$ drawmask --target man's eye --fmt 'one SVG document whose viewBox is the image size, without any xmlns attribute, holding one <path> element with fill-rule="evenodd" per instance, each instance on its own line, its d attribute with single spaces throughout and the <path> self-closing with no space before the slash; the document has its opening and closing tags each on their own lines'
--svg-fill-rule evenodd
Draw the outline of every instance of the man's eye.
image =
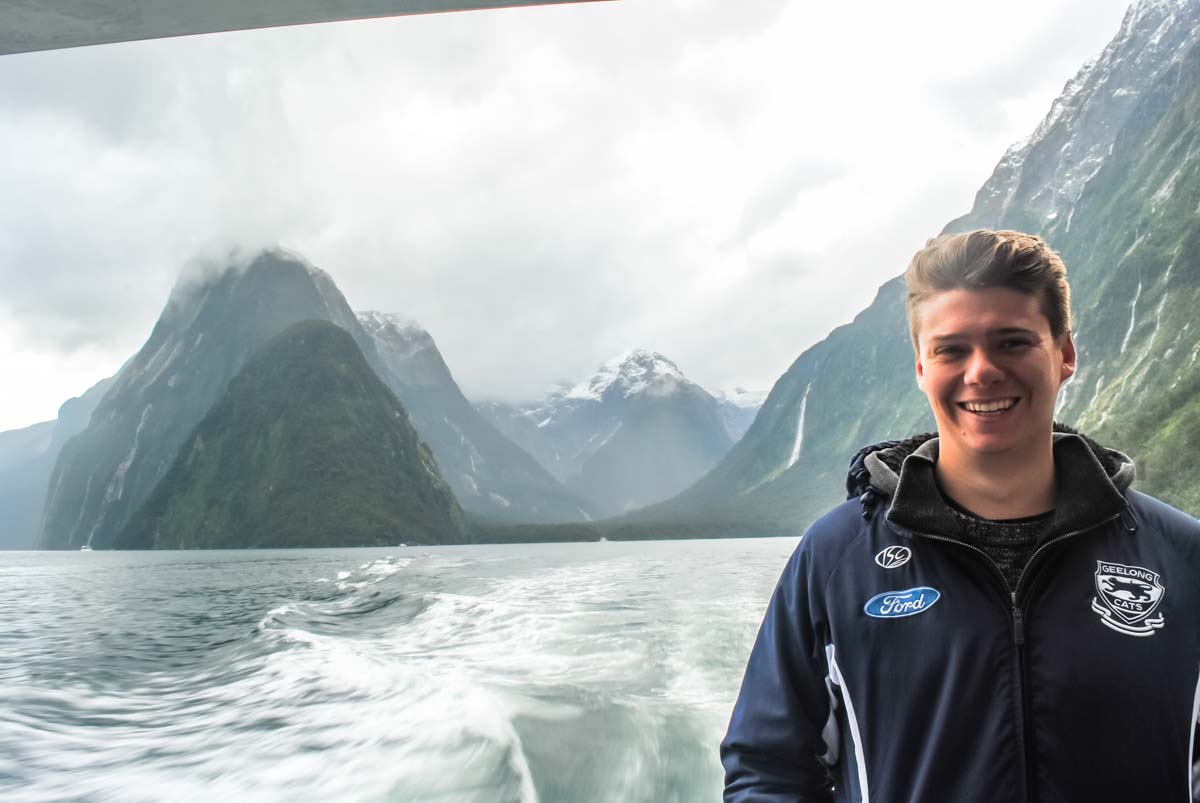
<svg viewBox="0 0 1200 803">
<path fill-rule="evenodd" d="M 1023 338 L 1009 338 L 1001 342 L 1001 347 L 1006 349 L 1021 348 L 1026 347 L 1030 345 L 1030 340 Z"/>
<path fill-rule="evenodd" d="M 935 349 L 935 355 L 940 356 L 956 356 L 962 353 L 963 349 L 958 346 L 942 346 Z"/>
</svg>

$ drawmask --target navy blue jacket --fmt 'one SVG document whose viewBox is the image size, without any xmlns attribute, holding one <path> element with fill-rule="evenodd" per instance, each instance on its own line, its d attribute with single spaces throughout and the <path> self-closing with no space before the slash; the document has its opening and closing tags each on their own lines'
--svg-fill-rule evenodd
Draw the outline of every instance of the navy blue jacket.
<svg viewBox="0 0 1200 803">
<path fill-rule="evenodd" d="M 1190 802 L 1194 735 L 1200 692 L 1200 522 L 1127 486 L 1133 467 L 1124 456 L 1071 434 L 1054 441 L 1058 496 L 1051 533 L 1041 541 L 1014 589 L 986 554 L 957 537 L 953 518 L 938 495 L 933 469 L 937 439 L 900 448 L 901 468 L 890 475 L 884 460 L 875 459 L 866 493 L 835 508 L 811 527 L 783 570 L 750 657 L 720 756 L 726 770 L 725 800 L 734 803 L 861 801 L 875 803 L 1050 803 L 1119 801 Z"/>
</svg>

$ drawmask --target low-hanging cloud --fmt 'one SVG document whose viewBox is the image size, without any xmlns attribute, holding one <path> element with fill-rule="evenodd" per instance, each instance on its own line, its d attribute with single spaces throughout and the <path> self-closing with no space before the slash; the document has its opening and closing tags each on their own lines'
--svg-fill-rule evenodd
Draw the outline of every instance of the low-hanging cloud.
<svg viewBox="0 0 1200 803">
<path fill-rule="evenodd" d="M 183 267 L 278 244 L 328 270 L 353 306 L 403 313 L 428 327 L 469 396 L 530 397 L 559 380 L 577 380 L 610 355 L 632 347 L 657 348 L 704 384 L 767 388 L 806 346 L 869 302 L 878 283 L 902 269 L 903 254 L 963 210 L 1005 146 L 1031 130 L 1038 118 L 994 120 L 981 132 L 967 100 L 928 103 L 1001 83 L 1009 98 L 1025 98 L 1046 76 L 1025 62 L 945 67 L 896 38 L 916 11 L 880 10 L 878 25 L 861 26 L 861 12 L 768 0 L 740 3 L 663 0 L 530 8 L 263 30 L 10 56 L 0 61 L 0 184 L 15 191 L 0 193 L 0 343 L 51 360 L 81 353 L 110 355 L 93 377 L 61 371 L 73 394 L 118 365 L 147 337 Z M 1069 35 L 1053 12 L 1021 29 L 1036 52 Z M 1096 55 L 1120 14 L 1091 42 L 1060 42 L 1063 60 Z M 928 83 L 950 73 L 980 76 L 977 84 Z M 69 393 L 47 386 L 42 407 L 51 412 Z M 955 29 L 947 12 L 919 23 Z M 0 430 L 21 414 L 0 411 Z"/>
</svg>

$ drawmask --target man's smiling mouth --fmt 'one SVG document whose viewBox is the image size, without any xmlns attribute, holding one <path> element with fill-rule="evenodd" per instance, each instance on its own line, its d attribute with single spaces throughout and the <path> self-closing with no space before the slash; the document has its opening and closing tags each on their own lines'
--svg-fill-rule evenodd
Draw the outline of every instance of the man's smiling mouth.
<svg viewBox="0 0 1200 803">
<path fill-rule="evenodd" d="M 1010 397 L 1008 398 L 985 401 L 969 401 L 956 403 L 960 408 L 977 415 L 990 416 L 999 416 L 1017 404 L 1020 397 Z"/>
</svg>

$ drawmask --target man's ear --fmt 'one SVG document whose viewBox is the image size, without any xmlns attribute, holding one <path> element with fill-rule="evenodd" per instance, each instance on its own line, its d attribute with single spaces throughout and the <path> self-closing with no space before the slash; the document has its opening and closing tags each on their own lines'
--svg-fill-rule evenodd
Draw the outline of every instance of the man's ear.
<svg viewBox="0 0 1200 803">
<path fill-rule="evenodd" d="M 924 392 L 924 374 L 923 363 L 918 346 L 914 346 L 915 364 L 915 369 L 918 387 Z"/>
<path fill-rule="evenodd" d="M 1062 358 L 1061 369 L 1060 384 L 1065 381 L 1075 373 L 1076 366 L 1077 354 L 1071 333 L 1068 329 L 1063 335 L 1059 346 Z"/>
</svg>

